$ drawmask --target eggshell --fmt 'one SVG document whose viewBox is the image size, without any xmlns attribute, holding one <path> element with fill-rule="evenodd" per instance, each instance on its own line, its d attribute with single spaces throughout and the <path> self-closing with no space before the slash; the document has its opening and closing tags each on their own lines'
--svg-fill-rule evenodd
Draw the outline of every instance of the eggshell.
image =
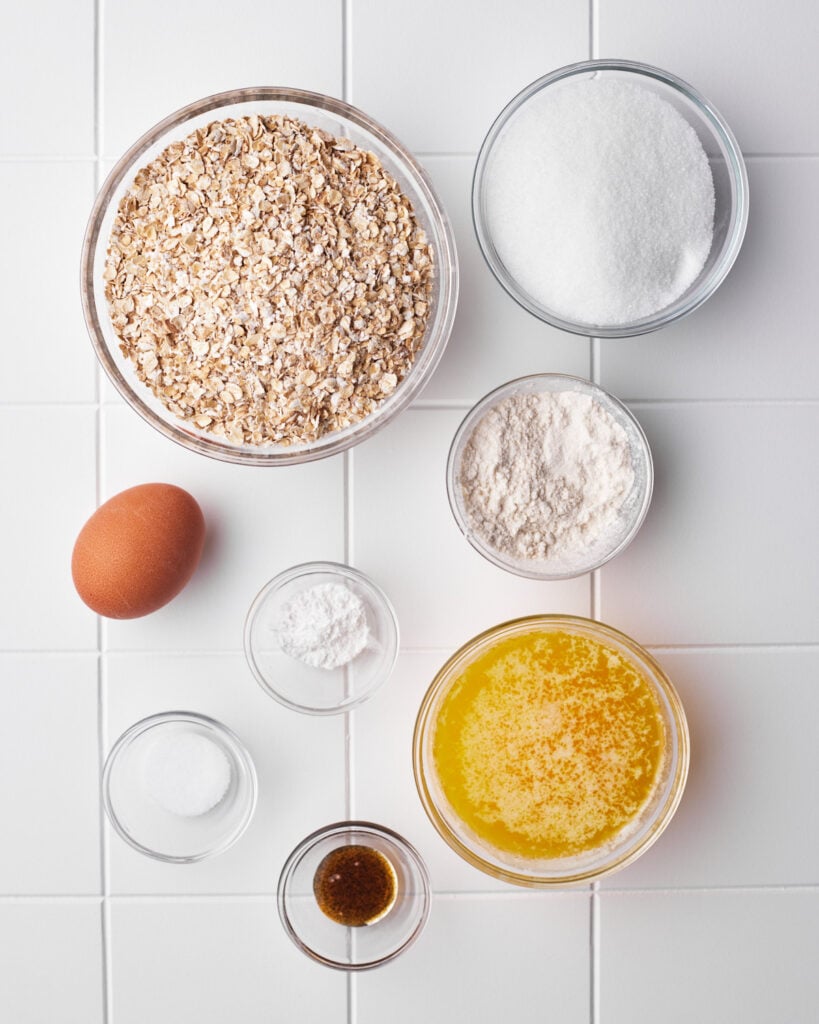
<svg viewBox="0 0 819 1024">
<path fill-rule="evenodd" d="M 87 521 L 76 540 L 72 556 L 72 577 L 79 596 L 94 611 L 107 618 L 126 619 L 144 616 L 164 606 L 181 591 L 193 575 L 201 555 L 205 534 L 204 516 L 196 500 L 185 490 L 170 484 L 148 483 L 125 490 L 104 503 Z"/>
</svg>

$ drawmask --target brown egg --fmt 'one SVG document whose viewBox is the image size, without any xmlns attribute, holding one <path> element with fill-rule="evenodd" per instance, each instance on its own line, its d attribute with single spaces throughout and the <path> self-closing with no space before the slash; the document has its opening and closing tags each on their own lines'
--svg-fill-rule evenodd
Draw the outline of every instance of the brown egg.
<svg viewBox="0 0 819 1024">
<path fill-rule="evenodd" d="M 125 619 L 147 615 L 165 605 L 181 591 L 193 575 L 201 555 L 205 533 L 204 517 L 196 500 L 185 490 L 171 484 L 149 483 L 127 489 L 108 500 L 87 520 L 76 541 L 72 556 L 72 577 L 79 596 L 95 612 L 108 618 Z"/>
</svg>

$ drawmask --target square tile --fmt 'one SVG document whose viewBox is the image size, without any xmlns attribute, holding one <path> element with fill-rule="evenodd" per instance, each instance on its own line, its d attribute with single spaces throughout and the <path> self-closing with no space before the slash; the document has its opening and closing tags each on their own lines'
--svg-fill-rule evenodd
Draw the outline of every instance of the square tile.
<svg viewBox="0 0 819 1024">
<path fill-rule="evenodd" d="M 815 739 L 803 723 L 819 719 L 819 650 L 799 649 L 758 650 L 662 651 L 656 654 L 680 694 L 688 718 L 692 742 L 691 769 L 681 805 L 663 836 L 637 863 L 600 883 L 609 888 L 819 885 L 819 810 L 815 797 Z"/>
<path fill-rule="evenodd" d="M 0 655 L 0 748 L 3 752 L 3 770 L 0 774 L 0 806 L 5 824 L 3 842 L 0 846 L 0 894 L 87 894 L 100 892 L 100 825 L 98 735 L 97 660 L 95 655 Z"/>
<path fill-rule="evenodd" d="M 0 257 L 0 275 L 10 300 L 4 304 L 4 371 L 0 379 L 0 402 L 94 402 L 96 364 L 82 315 L 78 275 L 81 245 L 94 194 L 94 165 L 89 162 L 0 163 L 0 209 L 6 238 L 15 241 L 5 246 Z M 43 202 L 47 196 L 59 197 L 59 201 Z"/>
<path fill-rule="evenodd" d="M 352 717 L 351 731 L 353 756 L 353 817 L 378 822 L 396 830 L 418 849 L 429 870 L 433 892 L 516 891 L 511 887 L 474 868 L 453 852 L 432 826 L 423 808 L 414 782 L 412 762 L 412 743 L 415 720 L 425 692 L 446 659 L 446 652 L 430 653 L 401 652 L 394 674 L 384 687 L 371 701 L 357 709 Z"/>
<path fill-rule="evenodd" d="M 396 607 L 403 647 L 451 649 L 484 629 L 520 615 L 548 612 L 588 615 L 590 599 L 588 578 L 548 583 L 523 579 L 491 565 L 461 537 L 447 502 L 445 472 L 448 449 L 463 414 L 454 410 L 411 409 L 379 434 L 356 449 L 353 459 L 353 511 L 355 564 L 373 577 L 384 588 Z"/>
<path fill-rule="evenodd" d="M 598 54 L 604 57 L 626 57 L 658 66 L 687 80 L 722 112 L 745 151 L 769 153 L 819 152 L 819 122 L 805 113 L 819 105 L 819 80 L 815 73 L 815 40 L 819 31 L 819 7 L 796 0 L 786 0 L 776 5 L 729 0 L 716 4 L 706 0 L 694 0 L 685 4 L 658 4 L 651 0 L 607 0 L 599 5 Z"/>
<path fill-rule="evenodd" d="M 358 1024 L 376 1024 L 387 1019 L 393 1024 L 415 1024 L 419 1021 L 477 1021 L 513 1020 L 522 1024 L 539 1024 L 553 1016 L 563 1024 L 587 1024 L 589 1017 L 589 895 L 548 893 L 534 895 L 438 898 L 434 902 L 427 928 L 414 946 L 388 967 L 356 977 Z"/>
<path fill-rule="evenodd" d="M 601 940 L 600 1019 L 609 1024 L 652 1024 L 661 1018 L 665 1024 L 688 1024 L 692 1021 L 736 1021 L 745 1024 L 813 1021 L 819 993 L 819 976 L 815 968 L 816 933 L 819 926 L 819 893 L 786 891 L 724 892 L 700 893 L 604 894 L 601 898 Z"/>
<path fill-rule="evenodd" d="M 819 405 L 733 404 L 702 404 L 656 405 L 636 403 L 635 411 L 646 432 L 655 458 L 655 497 L 642 529 L 630 547 L 600 571 L 600 617 L 649 645 L 815 642 L 816 638 L 816 609 L 819 604 L 819 566 L 813 556 L 819 504 L 819 485 L 805 446 L 819 434 Z"/>
<path fill-rule="evenodd" d="M 105 406 L 103 413 L 103 497 L 107 498 L 128 487 L 151 481 L 171 482 L 189 491 L 202 507 L 208 531 L 201 563 L 187 588 L 167 606 L 142 619 L 105 622 L 108 647 L 121 650 L 241 650 L 244 618 L 257 592 L 275 574 L 299 562 L 317 560 L 344 561 L 343 462 L 341 456 L 292 467 L 249 467 L 222 463 L 188 451 L 162 437 L 126 406 Z"/>
<path fill-rule="evenodd" d="M 808 325 L 819 320 L 819 299 L 815 286 L 815 268 L 819 262 L 819 159 L 752 159 L 748 163 L 752 201 L 748 232 L 736 264 L 717 293 L 694 314 L 663 330 L 640 338 L 600 340 L 600 380 L 604 387 L 625 399 L 766 398 L 819 398 L 819 348 Z"/>
<path fill-rule="evenodd" d="M 95 0 L 81 0 L 71 4 L 4 4 L 2 31 L 0 35 L 0 90 L 6 99 L 3 115 L 3 137 L 0 149 L 1 156 L 94 156 L 94 88 L 95 66 L 94 43 Z"/>
<path fill-rule="evenodd" d="M 528 83 L 552 69 L 587 57 L 589 43 L 588 6 L 567 0 L 556 0 L 548 5 L 531 0 L 514 0 L 502 6 L 486 5 L 479 10 L 457 3 L 440 4 L 434 0 L 386 4 L 373 0 L 356 0 L 352 14 L 353 102 L 382 122 L 413 150 L 423 153 L 476 153 L 491 124 L 504 105 Z"/>
<path fill-rule="evenodd" d="M 228 11 L 219 0 L 203 0 L 195 6 L 165 3 L 161 0 L 148 0 L 138 7 L 122 2 L 107 5 L 104 19 L 105 71 L 103 79 L 104 101 L 104 153 L 114 159 L 158 121 L 188 103 L 220 91 L 255 86 L 295 87 L 341 96 L 342 4 L 311 0 L 288 4 L 259 4 L 249 0 L 237 0 Z M 149 51 L 133 42 L 143 37 L 147 26 L 152 26 Z"/>
<path fill-rule="evenodd" d="M 0 650 L 96 650 L 96 617 L 82 604 L 73 587 L 70 569 L 71 552 L 77 534 L 94 507 L 95 483 L 95 411 L 91 408 L 67 407 L 0 407 L 0 433 L 13 441 L 0 449 L 0 476 L 10 500 L 0 502 L 0 534 L 6 539 L 3 570 L 0 574 Z"/>
<path fill-rule="evenodd" d="M 183 710 L 205 714 L 227 725 L 246 744 L 257 771 L 259 792 L 255 814 L 245 834 L 224 854 L 190 865 L 165 864 L 137 853 L 109 828 L 110 890 L 115 893 L 275 893 L 281 867 L 294 846 L 316 828 L 344 817 L 344 716 L 318 718 L 299 714 L 277 704 L 257 685 L 242 655 L 106 655 L 107 737 L 109 747 L 135 722 L 162 711 Z"/>
<path fill-rule="evenodd" d="M 62 1024 L 103 1024 L 101 921 L 101 906 L 98 900 L 79 901 L 27 901 L 3 904 L 0 910 L 0 1019 L 11 1024 L 44 1024 L 58 1021 Z"/>
<path fill-rule="evenodd" d="M 559 331 L 540 321 L 517 305 L 496 280 L 484 261 L 476 239 L 471 217 L 471 182 L 475 159 L 471 157 L 427 157 L 424 161 L 453 226 L 460 265 L 460 295 L 454 329 L 441 363 L 423 394 L 423 399 L 472 404 L 489 391 L 510 379 L 537 372 L 562 372 L 588 378 L 590 371 L 590 345 L 588 340 Z"/>
<path fill-rule="evenodd" d="M 229 1020 L 248 1024 L 268 1024 L 272 1021 L 312 1021 L 333 1024 L 346 1023 L 346 983 L 344 974 L 313 963 L 290 942 L 280 924 L 274 899 L 255 901 L 205 900 L 112 901 L 111 922 L 113 993 L 113 1023 L 118 1024 L 188 1024 L 226 1024 Z"/>
</svg>

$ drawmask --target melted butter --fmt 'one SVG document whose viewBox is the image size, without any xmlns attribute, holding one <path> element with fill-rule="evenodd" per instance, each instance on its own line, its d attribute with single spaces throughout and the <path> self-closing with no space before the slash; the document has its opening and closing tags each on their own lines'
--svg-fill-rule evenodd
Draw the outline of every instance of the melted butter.
<svg viewBox="0 0 819 1024">
<path fill-rule="evenodd" d="M 440 784 L 453 809 L 478 837 L 501 851 L 528 858 L 555 858 L 575 855 L 601 846 L 636 819 L 649 800 L 662 772 L 666 747 L 665 725 L 655 691 L 640 671 L 617 650 L 591 638 L 559 631 L 534 632 L 502 641 L 472 662 L 454 683 L 438 711 L 433 741 L 433 755 Z"/>
</svg>

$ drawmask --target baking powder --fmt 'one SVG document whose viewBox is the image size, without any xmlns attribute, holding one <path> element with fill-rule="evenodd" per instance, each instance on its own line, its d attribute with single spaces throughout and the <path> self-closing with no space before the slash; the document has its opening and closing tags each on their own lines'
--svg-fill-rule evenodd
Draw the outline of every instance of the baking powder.
<svg viewBox="0 0 819 1024">
<path fill-rule="evenodd" d="M 364 603 L 350 588 L 340 583 L 321 583 L 295 594 L 283 607 L 278 625 L 279 641 L 284 653 L 312 667 L 330 669 L 341 667 L 351 661 L 363 651 L 369 641 L 369 631 Z"/>
<path fill-rule="evenodd" d="M 516 394 L 497 403 L 478 421 L 461 455 L 459 477 L 464 507 L 470 526 L 483 541 L 503 555 L 517 559 L 556 562 L 568 568 L 583 561 L 589 551 L 605 541 L 623 525 L 618 513 L 631 493 L 635 477 L 627 433 L 600 402 L 583 393 L 570 391 Z"/>
</svg>

